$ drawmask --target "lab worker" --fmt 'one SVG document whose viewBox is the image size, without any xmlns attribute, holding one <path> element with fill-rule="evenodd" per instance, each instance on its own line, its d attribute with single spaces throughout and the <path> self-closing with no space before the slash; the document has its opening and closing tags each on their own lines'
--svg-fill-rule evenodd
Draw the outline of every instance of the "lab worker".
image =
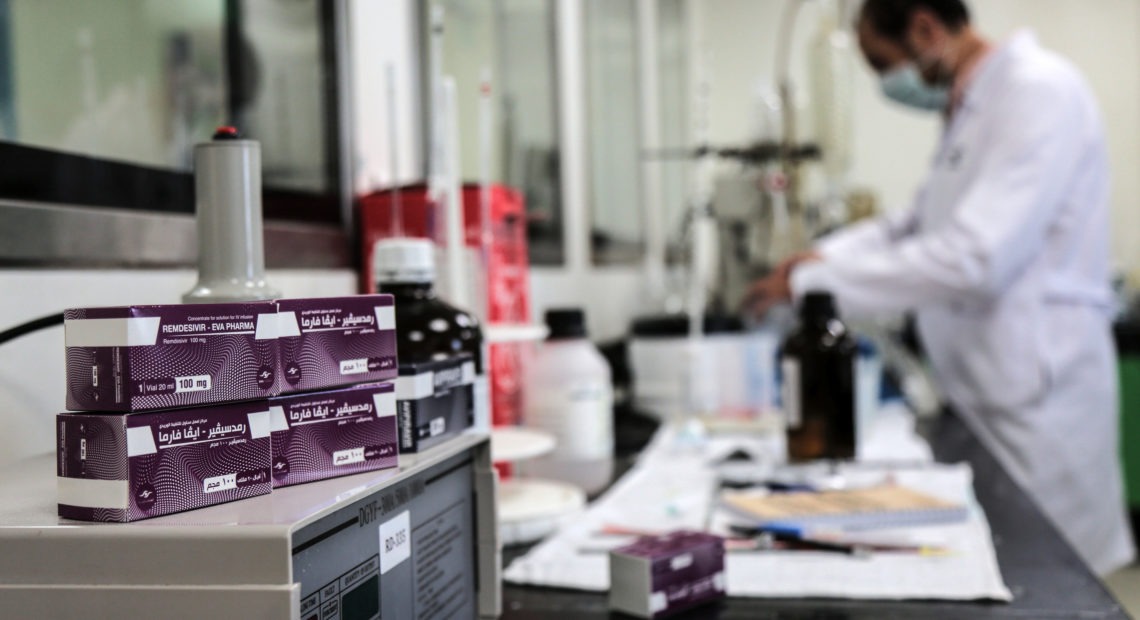
<svg viewBox="0 0 1140 620">
<path fill-rule="evenodd" d="M 1106 575 L 1134 558 L 1133 538 L 1127 521 L 1118 451 L 1118 395 L 1116 359 L 1110 326 L 1109 177 L 1103 129 L 1096 102 L 1078 70 L 1064 58 L 1043 48 L 1031 32 L 1019 32 L 1003 43 L 991 44 L 972 27 L 967 6 L 960 0 L 866 0 L 856 23 L 863 55 L 878 74 L 885 95 L 901 104 L 943 115 L 945 126 L 928 174 L 910 208 L 823 238 L 812 251 L 792 258 L 752 288 L 760 307 L 800 297 L 811 290 L 830 290 L 845 314 L 856 316 L 913 312 L 931 367 L 953 408 L 1028 492 L 1095 572 Z"/>
</svg>

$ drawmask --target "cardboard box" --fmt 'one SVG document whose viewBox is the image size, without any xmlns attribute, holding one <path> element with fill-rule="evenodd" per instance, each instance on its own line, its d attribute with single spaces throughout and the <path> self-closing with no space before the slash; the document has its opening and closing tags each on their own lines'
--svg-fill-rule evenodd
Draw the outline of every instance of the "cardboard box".
<svg viewBox="0 0 1140 620">
<path fill-rule="evenodd" d="M 394 302 L 392 295 L 362 295 L 347 297 L 278 300 L 277 305 L 279 320 L 279 345 L 283 380 L 280 386 L 280 394 L 296 393 L 347 386 L 352 384 L 381 382 L 396 379 L 397 369 Z"/>
<path fill-rule="evenodd" d="M 395 388 L 391 383 L 362 385 L 337 390 L 282 396 L 271 400 L 270 405 L 273 453 L 273 484 L 275 488 L 357 473 L 392 468 L 398 465 L 397 425 Z"/>
<path fill-rule="evenodd" d="M 278 392 L 277 314 L 274 302 L 246 303 L 118 307 L 75 309 L 65 311 L 65 336 L 67 387 L 66 407 L 71 410 L 124 412 L 161 409 L 266 398 Z"/>
<path fill-rule="evenodd" d="M 402 454 L 416 453 L 439 444 L 471 427 L 474 422 L 473 386 L 475 378 L 475 367 L 471 354 L 459 354 L 452 358 L 427 362 L 401 364 L 396 385 L 396 395 L 399 414 L 400 450 Z"/>
<path fill-rule="evenodd" d="M 724 543 L 722 538 L 698 532 L 680 531 L 660 536 L 644 537 L 635 543 L 610 552 L 610 571 L 611 579 L 610 608 L 644 618 L 660 618 L 720 599 L 725 598 Z"/>
<path fill-rule="evenodd" d="M 271 474 L 270 415 L 265 400 L 234 404 L 134 414 L 99 414 L 65 413 L 57 415 L 57 471 L 59 515 L 68 518 L 93 521 L 127 522 L 159 516 L 269 493 L 272 489 Z"/>
</svg>

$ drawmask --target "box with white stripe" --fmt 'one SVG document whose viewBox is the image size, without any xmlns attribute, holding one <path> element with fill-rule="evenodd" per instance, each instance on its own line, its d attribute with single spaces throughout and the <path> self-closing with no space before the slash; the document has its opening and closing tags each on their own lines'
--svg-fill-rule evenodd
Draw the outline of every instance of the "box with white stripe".
<svg viewBox="0 0 1140 620">
<path fill-rule="evenodd" d="M 398 467 L 398 456 L 395 389 L 391 383 L 359 385 L 343 389 L 280 396 L 269 401 L 272 438 L 272 475 L 275 488 L 352 474 Z"/>
<path fill-rule="evenodd" d="M 277 394 L 279 377 L 277 342 L 278 319 L 274 302 L 252 302 L 248 303 L 119 307 L 72 309 L 65 312 L 65 335 L 68 409 L 84 411 L 142 411 L 265 398 Z"/>
<path fill-rule="evenodd" d="M 271 472 L 271 420 L 267 401 L 250 402 L 147 413 L 121 414 L 91 414 L 65 413 L 57 415 L 57 475 L 59 515 L 66 518 L 93 521 L 129 522 L 164 515 L 269 493 L 272 489 Z"/>
<path fill-rule="evenodd" d="M 389 381 L 396 377 L 397 369 L 394 301 L 390 294 L 343 297 L 281 300 L 277 301 L 280 365 L 282 371 L 281 394 L 299 393 L 347 386 L 353 384 Z"/>
</svg>

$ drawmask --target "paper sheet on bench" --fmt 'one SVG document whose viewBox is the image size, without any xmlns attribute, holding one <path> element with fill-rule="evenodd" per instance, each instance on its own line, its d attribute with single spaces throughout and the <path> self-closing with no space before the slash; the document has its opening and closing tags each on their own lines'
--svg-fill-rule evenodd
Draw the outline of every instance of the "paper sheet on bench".
<svg viewBox="0 0 1140 620">
<path fill-rule="evenodd" d="M 904 531 L 878 530 L 875 537 L 906 537 L 917 542 L 948 546 L 954 553 L 943 557 L 877 554 L 866 560 L 830 553 L 794 552 L 728 553 L 727 584 L 730 597 L 809 597 L 866 599 L 1012 600 L 1000 574 L 988 524 L 972 493 L 972 473 L 967 465 L 942 465 L 915 463 L 929 460 L 929 448 L 909 429 L 910 437 L 885 437 L 900 433 L 898 420 L 886 419 L 874 429 L 884 439 L 878 448 L 911 463 L 890 469 L 896 482 L 972 507 L 970 520 L 959 524 L 916 528 Z M 722 516 L 719 511 L 709 514 L 715 489 L 715 474 L 706 464 L 743 446 L 755 453 L 782 449 L 756 440 L 717 438 L 700 453 L 695 450 L 679 455 L 671 449 L 671 431 L 663 429 L 630 472 L 578 518 L 510 566 L 504 574 L 507 582 L 593 591 L 609 590 L 608 557 L 601 549 L 618 542 L 596 535 L 605 524 L 655 531 L 715 526 Z M 886 468 L 876 465 L 843 470 L 851 484 L 873 484 L 884 479 Z M 872 448 L 867 455 L 872 462 L 879 457 Z"/>
</svg>

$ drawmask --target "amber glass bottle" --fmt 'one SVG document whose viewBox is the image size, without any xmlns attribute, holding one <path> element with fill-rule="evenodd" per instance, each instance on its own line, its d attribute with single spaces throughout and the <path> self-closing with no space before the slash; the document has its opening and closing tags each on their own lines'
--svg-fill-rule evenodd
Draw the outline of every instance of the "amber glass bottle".
<svg viewBox="0 0 1140 620">
<path fill-rule="evenodd" d="M 474 395 L 475 423 L 478 428 L 489 428 L 490 417 L 483 334 L 476 316 L 440 300 L 434 289 L 435 269 L 432 242 L 425 239 L 395 238 L 379 241 L 374 248 L 374 268 L 379 292 L 392 294 L 395 299 L 398 362 L 402 365 L 444 359 L 462 352 L 471 354 L 475 363 Z"/>
<path fill-rule="evenodd" d="M 803 299 L 800 308 L 800 324 L 786 338 L 781 348 L 782 404 L 786 416 L 789 460 L 796 462 L 819 459 L 853 459 L 856 452 L 856 406 L 854 377 L 857 343 L 839 318 L 832 295 L 824 292 L 810 292 Z"/>
</svg>

